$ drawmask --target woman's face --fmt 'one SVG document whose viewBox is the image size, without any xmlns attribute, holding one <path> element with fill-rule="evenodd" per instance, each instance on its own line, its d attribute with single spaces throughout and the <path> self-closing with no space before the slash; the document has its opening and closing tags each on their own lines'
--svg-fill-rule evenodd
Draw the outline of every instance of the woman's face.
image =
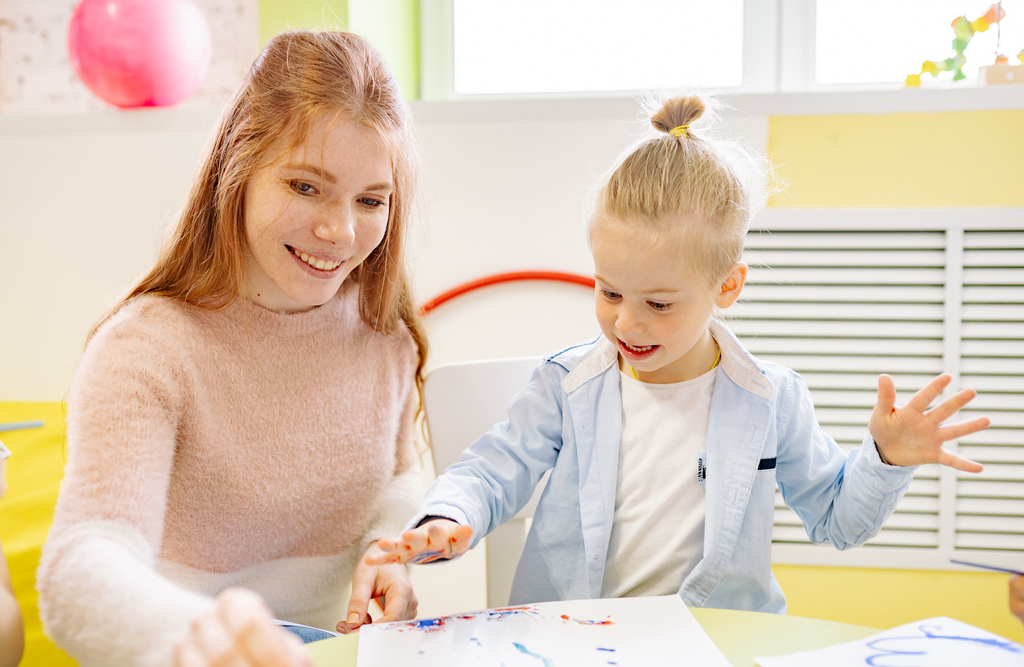
<svg viewBox="0 0 1024 667">
<path fill-rule="evenodd" d="M 299 312 L 327 303 L 337 292 L 344 280 L 381 243 L 387 226 L 394 179 L 390 154 L 378 133 L 356 121 L 340 118 L 322 117 L 314 123 L 303 143 L 271 155 L 249 184 L 245 198 L 245 231 L 248 244 L 243 295 L 259 305 L 276 312 Z"/>
</svg>

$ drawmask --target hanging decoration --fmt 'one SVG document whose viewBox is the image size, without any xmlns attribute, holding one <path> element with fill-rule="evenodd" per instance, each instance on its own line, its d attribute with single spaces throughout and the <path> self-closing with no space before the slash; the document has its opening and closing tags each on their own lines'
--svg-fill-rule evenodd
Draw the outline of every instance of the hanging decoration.
<svg viewBox="0 0 1024 667">
<path fill-rule="evenodd" d="M 965 79 L 966 75 L 961 71 L 967 60 L 963 53 L 974 34 L 987 31 L 990 26 L 999 23 L 1006 14 L 999 3 L 991 5 L 983 15 L 973 21 L 968 21 L 965 16 L 958 16 L 951 24 L 955 37 L 951 44 L 955 52 L 953 57 L 942 60 L 924 62 L 920 73 L 908 75 L 906 79 L 906 86 L 920 86 L 922 74 L 929 73 L 934 77 L 942 72 L 949 71 L 955 72 L 951 80 L 957 81 Z"/>
<path fill-rule="evenodd" d="M 210 30 L 201 11 L 192 0 L 83 0 L 75 9 L 68 32 L 68 46 L 71 63 L 79 79 L 99 98 L 119 108 L 171 106 L 184 100 L 196 91 L 207 73 L 211 56 Z"/>
</svg>

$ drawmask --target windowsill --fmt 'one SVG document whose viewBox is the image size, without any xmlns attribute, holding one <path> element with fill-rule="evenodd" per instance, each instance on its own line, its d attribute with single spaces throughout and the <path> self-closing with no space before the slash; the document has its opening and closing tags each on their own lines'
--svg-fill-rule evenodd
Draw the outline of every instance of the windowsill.
<svg viewBox="0 0 1024 667">
<path fill-rule="evenodd" d="M 723 112 L 727 115 L 803 115 L 870 114 L 1018 109 L 1024 108 L 1024 84 L 1001 85 L 955 88 L 932 88 L 784 93 L 724 93 L 720 95 L 729 108 Z M 518 96 L 467 98 L 455 100 L 411 102 L 414 112 L 419 122 L 465 122 L 503 120 L 535 120 L 569 118 L 635 118 L 638 110 L 634 93 L 562 96 Z"/>
</svg>

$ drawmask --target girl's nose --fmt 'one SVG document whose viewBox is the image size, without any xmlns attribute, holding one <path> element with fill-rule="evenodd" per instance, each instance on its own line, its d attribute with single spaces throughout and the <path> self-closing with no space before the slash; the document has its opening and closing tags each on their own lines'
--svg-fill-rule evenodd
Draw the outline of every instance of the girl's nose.
<svg viewBox="0 0 1024 667">
<path fill-rule="evenodd" d="M 620 332 L 627 333 L 637 333 L 642 331 L 643 327 L 642 321 L 639 319 L 630 307 L 626 305 L 622 305 L 617 312 L 616 326 Z"/>
</svg>

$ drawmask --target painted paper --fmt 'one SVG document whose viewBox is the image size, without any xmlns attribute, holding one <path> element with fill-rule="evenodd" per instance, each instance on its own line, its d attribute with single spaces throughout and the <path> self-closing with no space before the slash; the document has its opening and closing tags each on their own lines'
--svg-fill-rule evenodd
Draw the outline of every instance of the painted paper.
<svg viewBox="0 0 1024 667">
<path fill-rule="evenodd" d="M 458 666 L 505 667 L 602 667 L 606 665 L 646 667 L 653 664 L 689 664 L 710 667 L 731 667 L 729 663 L 713 643 L 677 595 L 666 596 L 557 602 L 493 609 L 438 618 L 365 626 L 360 629 L 358 666 L 401 665 L 405 667 Z"/>
<path fill-rule="evenodd" d="M 936 617 L 900 626 L 857 641 L 839 644 L 821 649 L 780 656 L 755 658 L 756 663 L 762 667 L 819 667 L 824 664 L 833 667 L 962 667 L 966 665 L 983 665 L 987 667 L 1019 667 L 1024 664 L 1024 646 L 964 623 L 945 617 Z"/>
</svg>

